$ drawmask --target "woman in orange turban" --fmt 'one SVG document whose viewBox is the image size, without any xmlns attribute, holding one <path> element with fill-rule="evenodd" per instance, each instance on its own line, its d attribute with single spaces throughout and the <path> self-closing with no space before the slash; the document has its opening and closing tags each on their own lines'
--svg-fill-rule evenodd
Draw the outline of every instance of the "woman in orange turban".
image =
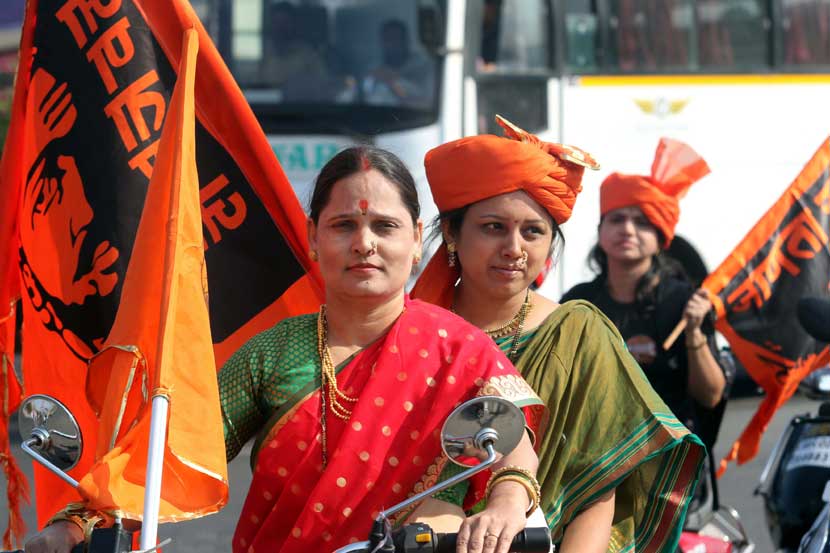
<svg viewBox="0 0 830 553">
<path fill-rule="evenodd" d="M 671 244 L 680 213 L 678 201 L 693 183 L 709 173 L 708 165 L 695 151 L 682 142 L 664 138 L 658 144 L 650 176 L 611 173 L 600 187 L 600 210 L 599 239 L 591 254 L 592 265 L 600 272 L 594 281 L 577 285 L 564 295 L 563 300 L 584 299 L 599 307 L 618 327 L 632 354 L 643 369 L 652 385 L 676 416 L 695 432 L 703 430 L 695 421 L 696 404 L 710 410 L 720 402 L 726 384 L 723 372 L 715 359 L 714 328 L 704 322 L 712 306 L 704 289 L 695 291 L 676 263 L 662 253 Z M 685 340 L 677 340 L 666 352 L 662 345 L 680 319 L 686 321 Z M 701 433 L 704 443 L 711 449 L 714 439 Z"/>
<path fill-rule="evenodd" d="M 673 415 L 655 393 L 626 349 L 613 324 L 589 303 L 578 301 L 559 305 L 528 289 L 552 252 L 561 226 L 569 217 L 580 189 L 584 167 L 597 167 L 591 157 L 577 149 L 543 141 L 500 119 L 508 137 L 482 136 L 463 138 L 431 150 L 425 160 L 427 177 L 440 214 L 442 244 L 415 285 L 412 295 L 451 309 L 488 333 L 550 409 L 550 423 L 536 440 L 539 456 L 538 476 L 542 486 L 541 509 L 563 553 L 619 551 L 675 552 L 690 495 L 696 483 L 704 455 L 702 444 Z"/>
</svg>

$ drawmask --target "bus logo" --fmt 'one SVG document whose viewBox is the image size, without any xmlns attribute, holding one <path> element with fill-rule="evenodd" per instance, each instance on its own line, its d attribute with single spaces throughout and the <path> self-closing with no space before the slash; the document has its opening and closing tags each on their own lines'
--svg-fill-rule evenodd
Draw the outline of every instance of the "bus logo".
<svg viewBox="0 0 830 553">
<path fill-rule="evenodd" d="M 664 97 L 660 97 L 653 100 L 643 99 L 634 99 L 634 101 L 643 113 L 656 116 L 661 119 L 665 118 L 671 115 L 675 115 L 680 113 L 690 101 L 689 99 L 670 100 Z"/>
</svg>

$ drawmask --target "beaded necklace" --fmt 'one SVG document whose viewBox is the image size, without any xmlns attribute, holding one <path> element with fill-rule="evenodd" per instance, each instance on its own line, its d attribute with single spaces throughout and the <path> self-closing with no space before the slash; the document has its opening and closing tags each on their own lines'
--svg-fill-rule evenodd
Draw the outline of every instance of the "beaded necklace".
<svg viewBox="0 0 830 553">
<path fill-rule="evenodd" d="M 355 404 L 359 398 L 350 397 L 340 390 L 337 384 L 336 371 L 331 356 L 328 344 L 328 329 L 325 303 L 320 308 L 317 323 L 317 344 L 321 367 L 321 438 L 323 467 L 327 466 L 327 404 L 334 415 L 344 421 L 348 421 L 352 415 L 351 407 L 343 404 Z"/>
<path fill-rule="evenodd" d="M 510 350 L 507 356 L 510 361 L 513 362 L 518 349 L 521 336 L 526 318 L 532 307 L 529 294 L 530 290 L 528 289 L 524 300 L 520 308 L 512 318 L 512 319 L 505 324 L 497 328 L 483 331 L 494 340 L 513 334 Z M 457 314 L 453 304 L 451 311 Z"/>
</svg>

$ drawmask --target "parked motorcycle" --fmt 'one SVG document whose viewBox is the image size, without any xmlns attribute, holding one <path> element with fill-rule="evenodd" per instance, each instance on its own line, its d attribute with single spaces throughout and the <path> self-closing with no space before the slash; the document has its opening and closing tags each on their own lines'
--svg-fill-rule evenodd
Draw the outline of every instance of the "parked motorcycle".
<svg viewBox="0 0 830 553">
<path fill-rule="evenodd" d="M 415 523 L 393 530 L 390 518 L 419 501 L 487 469 L 517 446 L 525 430 L 525 419 L 520 409 L 508 401 L 498 397 L 482 396 L 471 400 L 457 407 L 446 420 L 441 435 L 442 446 L 449 459 L 466 468 L 463 472 L 381 512 L 374 523 L 367 540 L 337 549 L 334 553 L 378 552 L 399 553 L 455 553 L 457 534 L 436 534 L 427 524 Z M 77 487 L 79 483 L 65 472 L 75 466 L 80 458 L 83 444 L 80 428 L 69 410 L 56 399 L 43 395 L 33 395 L 21 404 L 19 422 L 21 434 L 28 437 L 21 446 L 24 451 L 70 485 Z M 89 545 L 81 543 L 71 553 L 135 553 L 134 542 L 138 534 L 125 529 L 119 519 L 113 527 L 93 530 Z M 552 550 L 548 527 L 526 528 L 514 540 L 510 551 L 520 553 L 547 553 Z M 139 553 L 148 553 L 167 543 L 163 542 L 155 548 Z"/>
<path fill-rule="evenodd" d="M 808 413 L 794 417 L 774 447 L 762 473 L 756 493 L 764 498 L 767 525 L 778 553 L 830 553 L 830 540 L 827 533 L 830 519 L 830 413 L 830 373 L 826 369 L 818 369 L 801 383 L 800 388 L 809 398 L 824 400 L 815 414 Z M 798 313 L 800 324 L 817 340 L 830 343 L 830 299 L 806 298 L 799 302 Z"/>
</svg>

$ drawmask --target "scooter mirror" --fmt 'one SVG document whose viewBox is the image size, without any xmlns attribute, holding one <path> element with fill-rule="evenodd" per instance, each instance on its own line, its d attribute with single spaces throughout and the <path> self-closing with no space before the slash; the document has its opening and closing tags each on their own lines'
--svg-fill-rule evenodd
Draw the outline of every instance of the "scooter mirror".
<svg viewBox="0 0 830 553">
<path fill-rule="evenodd" d="M 67 471 L 75 467 L 81 457 L 82 447 L 82 435 L 78 424 L 71 412 L 59 401 L 49 396 L 43 395 L 32 395 L 24 400 L 18 412 L 19 416 L 18 425 L 24 443 L 49 462 L 62 471 Z"/>
<path fill-rule="evenodd" d="M 506 399 L 494 396 L 481 396 L 468 401 L 457 407 L 447 418 L 442 430 L 442 447 L 449 459 L 461 466 L 474 467 L 488 459 L 487 444 L 492 444 L 499 458 L 510 453 L 520 442 L 526 426 L 524 415 L 518 407 Z"/>
</svg>

